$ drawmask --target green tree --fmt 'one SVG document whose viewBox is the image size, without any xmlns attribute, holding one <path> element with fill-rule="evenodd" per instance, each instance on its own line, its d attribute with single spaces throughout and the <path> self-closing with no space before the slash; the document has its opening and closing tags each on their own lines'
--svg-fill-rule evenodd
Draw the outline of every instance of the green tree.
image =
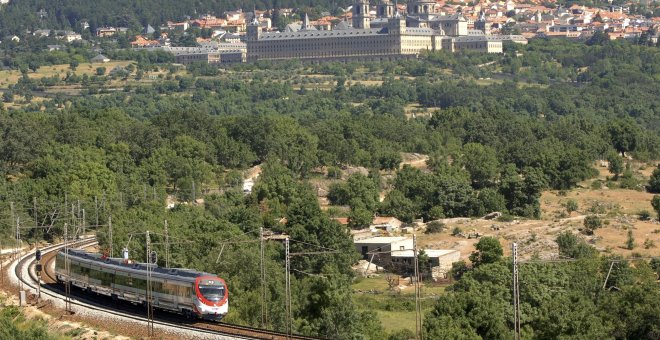
<svg viewBox="0 0 660 340">
<path fill-rule="evenodd" d="M 351 208 L 348 220 L 349 220 L 349 227 L 353 229 L 362 229 L 368 227 L 371 223 L 373 219 L 373 213 L 360 204 L 356 206 Z"/>
<path fill-rule="evenodd" d="M 654 195 L 651 201 L 651 204 L 657 215 L 660 220 L 660 195 Z"/>
<path fill-rule="evenodd" d="M 3 97 L 3 102 L 8 103 L 9 103 L 13 102 L 14 98 L 14 93 L 10 90 L 6 90 L 8 91 L 4 91 L 3 94 L 2 99 Z"/>
<path fill-rule="evenodd" d="M 608 128 L 608 131 L 612 145 L 623 156 L 625 156 L 625 152 L 633 151 L 637 148 L 637 144 L 640 132 L 638 127 L 630 120 L 623 120 L 619 119 L 611 122 Z"/>
<path fill-rule="evenodd" d="M 499 240 L 493 237 L 482 237 L 479 242 L 475 246 L 476 250 L 469 257 L 471 261 L 475 267 L 479 266 L 483 264 L 493 263 L 499 261 L 503 254 L 503 250 Z"/>
<path fill-rule="evenodd" d="M 349 205 L 352 207 L 359 205 L 363 208 L 374 213 L 378 205 L 378 188 L 372 179 L 359 173 L 357 173 L 350 176 L 345 183 L 333 183 L 329 189 L 328 198 L 333 204 L 342 205 Z"/>
<path fill-rule="evenodd" d="M 475 188 L 481 188 L 489 185 L 494 182 L 498 173 L 498 168 L 499 168 L 495 150 L 490 147 L 482 145 L 478 143 L 469 143 L 463 146 L 463 157 L 462 161 L 466 170 L 470 173 L 470 177 Z"/>
<path fill-rule="evenodd" d="M 587 216 L 586 216 L 583 223 L 587 234 L 592 235 L 594 231 L 602 226 L 602 222 L 600 218 L 598 216 L 594 215 L 589 215 Z"/>
<path fill-rule="evenodd" d="M 380 206 L 379 210 L 382 216 L 393 216 L 404 222 L 410 223 L 415 218 L 419 215 L 419 212 L 412 200 L 404 196 L 400 191 L 395 189 L 395 190 L 390 191 Z"/>
<path fill-rule="evenodd" d="M 635 242 L 633 234 L 632 229 L 629 229 L 627 235 L 626 248 L 630 250 L 633 250 L 635 246 Z"/>
<path fill-rule="evenodd" d="M 649 192 L 654 193 L 660 193 L 660 164 L 653 172 L 651 176 L 650 177 L 649 182 L 647 188 Z"/>
<path fill-rule="evenodd" d="M 569 231 L 566 231 L 559 234 L 556 240 L 557 245 L 558 244 L 560 257 L 561 256 L 577 259 L 585 258 L 596 257 L 598 253 L 596 249 L 586 243 L 577 236 Z"/>
<path fill-rule="evenodd" d="M 614 180 L 617 180 L 620 174 L 623 172 L 624 168 L 624 164 L 623 160 L 620 156 L 615 153 L 612 153 L 608 155 L 607 159 L 609 164 L 608 165 L 608 171 L 614 175 Z"/>
</svg>

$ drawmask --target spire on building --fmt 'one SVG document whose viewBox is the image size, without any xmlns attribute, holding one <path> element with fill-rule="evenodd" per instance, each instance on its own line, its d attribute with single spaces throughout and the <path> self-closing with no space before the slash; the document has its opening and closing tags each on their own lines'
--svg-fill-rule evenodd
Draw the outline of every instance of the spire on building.
<svg viewBox="0 0 660 340">
<path fill-rule="evenodd" d="M 252 25 L 254 25 L 259 26 L 260 24 L 256 11 L 256 7 L 253 11 L 253 18 L 251 24 Z"/>
<path fill-rule="evenodd" d="M 307 13 L 305 13 L 305 15 L 303 19 L 302 28 L 302 30 L 305 30 L 309 28 L 310 24 L 309 18 Z"/>
<path fill-rule="evenodd" d="M 394 16 L 395 18 L 400 19 L 402 17 L 398 7 L 398 1 L 395 0 L 394 5 L 394 12 L 395 10 Z"/>
</svg>

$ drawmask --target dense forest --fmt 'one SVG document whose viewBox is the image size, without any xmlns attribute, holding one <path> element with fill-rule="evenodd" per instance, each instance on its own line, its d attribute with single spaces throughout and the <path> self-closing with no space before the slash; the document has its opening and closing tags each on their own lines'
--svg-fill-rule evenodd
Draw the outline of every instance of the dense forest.
<svg viewBox="0 0 660 340">
<path fill-rule="evenodd" d="M 340 339 L 361 337 L 382 340 L 386 335 L 372 312 L 361 312 L 351 299 L 352 265 L 357 259 L 348 230 L 330 219 L 332 212 L 321 211 L 311 179 L 341 175 L 347 167 L 360 166 L 370 169 L 369 175 L 356 174 L 331 187 L 329 198 L 335 204 L 350 207 L 351 227 L 362 228 L 376 212 L 395 215 L 403 220 L 482 215 L 493 210 L 527 218 L 539 218 L 541 192 L 547 189 L 568 190 L 594 174 L 593 162 L 598 159 L 618 159 L 623 155 L 646 161 L 660 158 L 660 50 L 624 42 L 591 41 L 587 43 L 535 40 L 527 46 L 508 46 L 504 56 L 434 53 L 413 61 L 307 65 L 296 62 L 241 65 L 223 71 L 198 64 L 189 67 L 190 75 L 171 75 L 152 82 L 108 92 L 100 87 L 106 76 L 89 79 L 81 96 L 51 99 L 0 113 L 0 154 L 2 217 L 1 236 L 12 237 L 9 203 L 13 201 L 17 215 L 25 224 L 53 225 L 50 231 L 26 228 L 24 237 L 30 241 L 61 237 L 64 222 L 81 223 L 81 208 L 87 212 L 84 224 L 96 229 L 102 245 L 108 245 L 106 220 L 112 215 L 115 255 L 126 245 L 135 258 L 145 258 L 138 234 L 150 229 L 159 243 L 167 219 L 173 244 L 170 263 L 220 274 L 228 280 L 233 302 L 227 321 L 255 325 L 260 324 L 259 229 L 264 227 L 291 235 L 293 252 L 323 250 L 340 252 L 293 258 L 294 331 Z M 658 289 L 645 262 L 620 267 L 621 275 L 610 280 L 621 292 L 601 291 L 604 259 L 575 240 L 562 240 L 567 255 L 580 260 L 572 264 L 529 264 L 521 269 L 522 284 L 523 332 L 538 338 L 597 335 L 607 338 L 643 338 L 657 333 L 657 309 Z M 469 331 L 470 337 L 509 337 L 511 327 L 509 279 L 511 270 L 500 255 L 455 276 L 458 280 L 424 324 L 428 333 L 442 337 L 448 329 Z M 283 244 L 269 241 L 266 252 L 268 312 L 267 327 L 284 330 Z M 25 73 L 11 89 L 23 95 L 68 79 L 31 79 Z M 171 67 L 171 59 L 142 54 L 127 57 L 140 58 L 136 72 Z M 250 195 L 242 193 L 242 170 L 261 163 L 263 171 Z M 428 172 L 400 165 L 402 152 L 430 155 Z M 334 81 L 328 90 L 305 86 L 296 75 L 308 72 L 327 76 Z M 360 84 L 355 75 L 357 69 L 370 72 L 381 81 L 372 85 Z M 412 119 L 405 111 L 414 104 L 433 114 Z M 619 183 L 642 191 L 645 183 L 630 181 Z M 389 192 L 382 204 L 376 196 L 383 188 Z M 546 292 L 537 287 L 563 287 L 557 292 Z M 172 198 L 184 203 L 165 209 Z M 26 51 L 15 54 L 27 58 Z"/>
<path fill-rule="evenodd" d="M 331 1 L 309 0 L 252 0 L 248 1 L 230 0 L 209 0 L 205 1 L 191 0 L 165 0 L 143 1 L 121 0 L 101 0 L 92 2 L 84 0 L 17 0 L 10 2 L 0 10 L 0 32 L 7 34 L 11 33 L 16 34 L 24 31 L 42 28 L 59 29 L 73 29 L 79 32 L 81 20 L 87 20 L 91 30 L 105 26 L 119 26 L 139 29 L 149 24 L 155 27 L 164 24 L 168 21 L 178 21 L 208 13 L 220 16 L 226 11 L 242 10 L 249 11 L 255 8 L 261 10 L 276 8 L 309 8 L 313 13 L 321 10 L 332 11 L 337 11 L 338 6 L 346 7 L 351 4 L 352 0 L 335 0 Z M 43 9 L 47 13 L 44 17 L 38 13 Z"/>
</svg>

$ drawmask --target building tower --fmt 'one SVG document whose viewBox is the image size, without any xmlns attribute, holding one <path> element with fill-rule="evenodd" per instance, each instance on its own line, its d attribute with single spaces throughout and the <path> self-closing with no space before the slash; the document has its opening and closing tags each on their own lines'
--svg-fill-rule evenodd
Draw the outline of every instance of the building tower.
<svg viewBox="0 0 660 340">
<path fill-rule="evenodd" d="M 407 7 L 408 15 L 414 16 L 424 20 L 428 20 L 435 12 L 435 6 L 436 2 L 433 0 L 413 0 L 408 3 Z"/>
<path fill-rule="evenodd" d="M 305 15 L 303 19 L 301 30 L 306 30 L 310 29 L 310 21 L 307 13 L 305 13 Z"/>
<path fill-rule="evenodd" d="M 390 18 L 394 17 L 395 8 L 394 4 L 390 1 L 388 0 L 381 0 L 377 6 L 377 16 L 380 18 Z"/>
<path fill-rule="evenodd" d="M 353 7 L 352 14 L 353 28 L 358 29 L 370 29 L 369 4 L 369 0 L 355 0 Z"/>
<path fill-rule="evenodd" d="M 398 9 L 398 8 L 395 7 L 395 11 L 393 17 L 392 17 L 388 19 L 389 27 L 389 33 L 391 34 L 400 35 L 405 33 L 406 31 L 406 20 L 401 14 Z"/>
<path fill-rule="evenodd" d="M 480 11 L 479 18 L 475 21 L 474 26 L 475 29 L 483 31 L 485 35 L 490 35 L 491 27 L 491 23 L 488 22 L 484 11 L 482 11 L 484 10 Z"/>
<path fill-rule="evenodd" d="M 247 25 L 247 29 L 246 40 L 249 41 L 258 41 L 261 36 L 262 31 L 260 23 L 257 16 L 256 11 L 255 11 L 253 15 L 253 18 L 251 22 Z"/>
</svg>

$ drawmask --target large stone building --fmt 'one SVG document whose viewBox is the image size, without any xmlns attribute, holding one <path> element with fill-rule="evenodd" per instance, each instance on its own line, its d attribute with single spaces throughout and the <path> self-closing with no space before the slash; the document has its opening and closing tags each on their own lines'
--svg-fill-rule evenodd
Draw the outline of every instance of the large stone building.
<svg viewBox="0 0 660 340">
<path fill-rule="evenodd" d="M 423 51 L 449 50 L 448 51 L 470 50 L 488 53 L 502 53 L 502 41 L 512 41 L 526 43 L 526 39 L 515 36 L 486 35 L 483 30 L 468 30 L 467 20 L 460 14 L 449 16 L 439 16 L 434 14 L 435 2 L 431 0 L 415 0 L 408 3 L 408 13 L 404 17 L 389 0 L 381 0 L 376 8 L 377 18 L 371 19 L 369 0 L 355 0 L 352 9 L 352 27 L 345 22 L 341 22 L 332 30 L 316 30 L 303 23 L 299 31 L 275 32 L 263 32 L 257 19 L 253 20 L 246 28 L 247 61 L 297 59 L 314 61 L 323 60 L 336 60 L 341 61 L 358 59 L 377 60 L 387 60 L 405 58 L 413 58 Z"/>
</svg>

